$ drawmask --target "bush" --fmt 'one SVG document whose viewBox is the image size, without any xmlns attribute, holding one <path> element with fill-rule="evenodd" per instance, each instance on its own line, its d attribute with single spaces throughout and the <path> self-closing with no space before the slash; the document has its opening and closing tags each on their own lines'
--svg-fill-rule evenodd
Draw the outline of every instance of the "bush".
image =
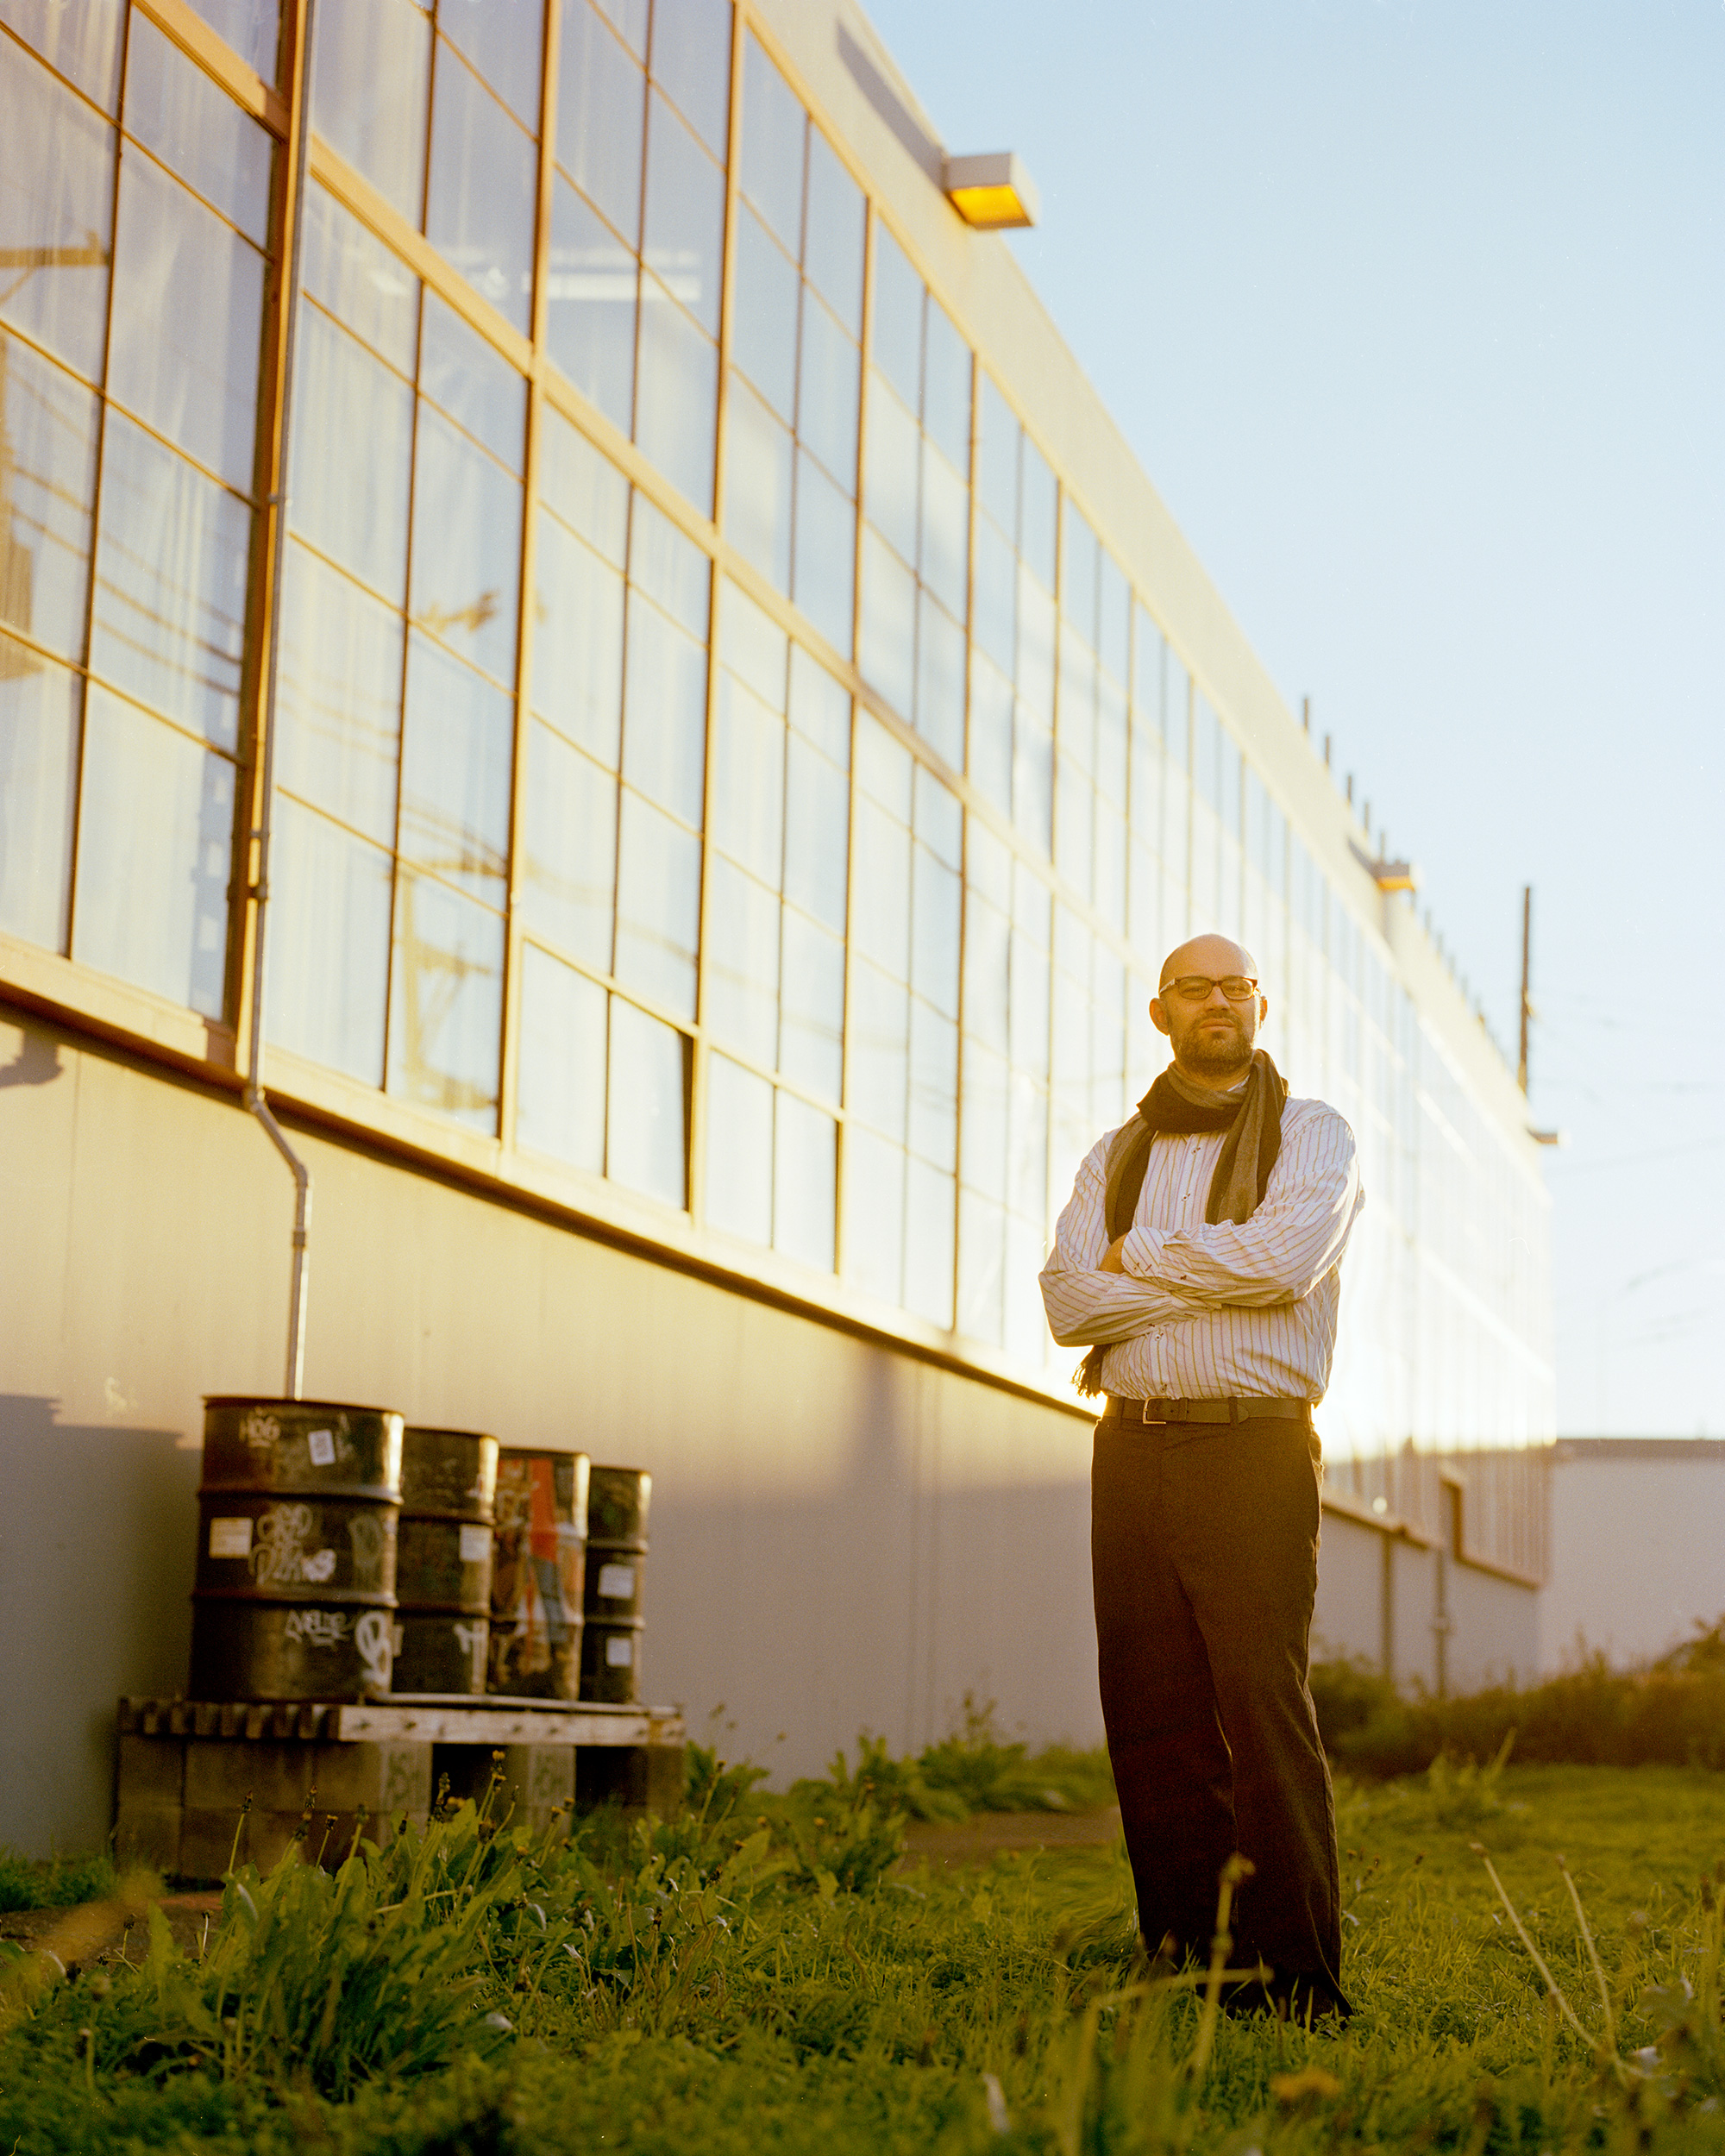
<svg viewBox="0 0 1725 2156">
<path fill-rule="evenodd" d="M 116 1889 L 116 1874 L 111 1858 L 106 1851 L 79 1856 L 59 1856 L 46 1861 L 28 1859 L 9 1848 L 0 1846 L 0 1912 L 47 1908 L 69 1908 L 111 1896 Z"/>
</svg>

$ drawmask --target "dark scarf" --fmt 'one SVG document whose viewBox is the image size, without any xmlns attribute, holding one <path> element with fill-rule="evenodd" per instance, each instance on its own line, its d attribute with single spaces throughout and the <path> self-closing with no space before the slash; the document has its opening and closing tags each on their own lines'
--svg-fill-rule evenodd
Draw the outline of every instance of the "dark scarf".
<svg viewBox="0 0 1725 2156">
<path fill-rule="evenodd" d="M 1280 1150 L 1282 1110 L 1289 1089 L 1266 1051 L 1253 1053 L 1243 1094 L 1230 1100 L 1193 1084 L 1171 1065 L 1160 1075 L 1113 1141 L 1108 1157 L 1105 1219 L 1110 1243 L 1130 1228 L 1142 1188 L 1151 1143 L 1157 1133 L 1181 1135 L 1226 1131 L 1226 1137 L 1214 1173 L 1206 1206 L 1206 1222 L 1245 1221 L 1262 1201 Z M 1103 1345 L 1090 1348 L 1077 1375 L 1078 1389 L 1089 1396 L 1101 1392 Z"/>
</svg>

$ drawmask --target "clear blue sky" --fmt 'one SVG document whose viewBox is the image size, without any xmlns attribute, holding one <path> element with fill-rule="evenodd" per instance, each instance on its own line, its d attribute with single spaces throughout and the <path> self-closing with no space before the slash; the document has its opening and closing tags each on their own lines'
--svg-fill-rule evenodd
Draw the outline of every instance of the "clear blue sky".
<svg viewBox="0 0 1725 2156">
<path fill-rule="evenodd" d="M 1533 1119 L 1571 1135 L 1551 1161 L 1561 1432 L 1725 1433 L 1725 907 L 1720 735 L 1725 722 L 1725 4 L 1714 0 L 874 0 L 868 10 L 950 152 L 1016 147 L 1041 190 L 1042 223 L 1010 244 L 1293 710 L 1305 693 L 1397 850 L 1420 862 L 1435 922 L 1513 1052 L 1522 882 L 1535 886 Z"/>
</svg>

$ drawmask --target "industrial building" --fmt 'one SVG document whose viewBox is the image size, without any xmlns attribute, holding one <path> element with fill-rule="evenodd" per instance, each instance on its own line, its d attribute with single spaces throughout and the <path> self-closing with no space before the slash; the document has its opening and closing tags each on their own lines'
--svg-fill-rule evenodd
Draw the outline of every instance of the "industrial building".
<svg viewBox="0 0 1725 2156">
<path fill-rule="evenodd" d="M 1368 1206 L 1349 1251 L 1336 1382 L 1319 1419 L 1328 1466 L 1320 1625 L 1327 1640 L 1437 1684 L 1535 1664 L 1552 1401 L 1547 1205 L 1523 1096 L 1370 830 L 1275 689 L 996 232 L 1028 199 L 1012 160 L 955 164 L 850 0 L 0 0 L 0 1580 L 7 1643 L 0 1839 L 37 1850 L 106 1831 L 116 1697 L 184 1687 L 202 1395 L 283 1388 L 296 1187 L 247 1094 L 256 1083 L 309 1175 L 304 1391 L 654 1469 L 645 1688 L 781 1773 L 813 1770 L 865 1727 L 909 1746 L 944 1733 L 968 1691 L 1031 1739 L 1098 1737 L 1088 1569 L 1088 1419 L 1044 1328 L 1035 1276 L 1077 1162 L 1164 1061 L 1145 1011 L 1165 949 L 1208 927 L 1251 947 L 1271 1006 L 1267 1044 L 1295 1088 L 1334 1100 L 1358 1134 Z"/>
</svg>

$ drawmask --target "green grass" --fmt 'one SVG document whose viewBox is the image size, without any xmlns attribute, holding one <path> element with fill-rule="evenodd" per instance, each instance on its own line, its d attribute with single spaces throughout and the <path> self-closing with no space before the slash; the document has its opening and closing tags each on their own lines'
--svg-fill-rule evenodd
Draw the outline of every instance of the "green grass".
<svg viewBox="0 0 1725 2156">
<path fill-rule="evenodd" d="M 1119 1849 L 1002 1857 L 986 1867 L 890 1869 L 897 1828 L 856 1777 L 769 1800 L 707 1754 L 696 1778 L 701 1811 L 661 1827 L 604 1822 L 539 1846 L 465 1808 L 330 1877 L 292 1863 L 268 1879 L 236 1874 L 202 1958 L 177 1954 L 160 1924 L 134 1964 L 45 1985 L 28 1962 L 14 1962 L 0 2050 L 0 2149 L 327 2151 L 358 2156 L 618 2150 L 654 2156 L 900 2151 L 1278 2156 L 1327 2149 L 1725 2152 L 1725 2045 L 1719 2006 L 1725 1779 L 1692 1768 L 1461 1767 L 1340 1791 L 1348 1985 L 1358 2012 L 1343 2033 L 1206 2021 L 1192 1993 L 1150 1987 L 1133 1956 L 1129 1877 Z M 1557 1861 L 1566 1858 L 1596 1940 L 1616 2040 L 1605 2046 L 1600 1988 Z M 1515 1927 L 1517 1918 L 1565 1996 L 1576 2026 L 1555 2006 Z M 1489 1847 L 1515 1919 L 1470 1845 Z"/>
<path fill-rule="evenodd" d="M 0 1846 L 0 1913 L 45 1908 L 70 1908 L 113 1894 L 116 1881 L 115 1867 L 108 1852 L 34 1861 Z"/>
</svg>

